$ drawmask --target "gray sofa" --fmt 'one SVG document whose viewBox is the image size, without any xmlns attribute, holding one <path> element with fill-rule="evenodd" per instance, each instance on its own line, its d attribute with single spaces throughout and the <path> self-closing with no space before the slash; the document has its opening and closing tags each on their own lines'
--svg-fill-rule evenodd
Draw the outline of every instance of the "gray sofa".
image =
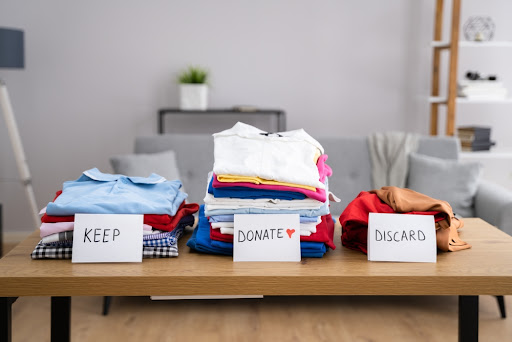
<svg viewBox="0 0 512 342">
<path fill-rule="evenodd" d="M 315 137 L 323 146 L 329 157 L 327 162 L 333 170 L 333 175 L 329 181 L 329 189 L 341 199 L 341 203 L 331 203 L 331 211 L 335 216 L 339 216 L 348 203 L 355 198 L 360 191 L 372 190 L 370 156 L 366 137 Z M 179 134 L 140 137 L 136 138 L 135 147 L 135 153 L 152 153 L 175 150 L 180 176 L 191 202 L 202 203 L 204 198 L 208 172 L 212 170 L 214 160 L 213 153 L 213 138 L 209 135 Z M 492 183 L 483 180 L 479 182 L 474 199 L 473 216 L 479 217 L 512 235 L 512 193 L 504 188 Z M 459 145 L 456 138 L 448 137 L 431 137 L 425 136 L 420 138 L 417 153 L 444 159 L 458 159 L 459 151 Z"/>
</svg>

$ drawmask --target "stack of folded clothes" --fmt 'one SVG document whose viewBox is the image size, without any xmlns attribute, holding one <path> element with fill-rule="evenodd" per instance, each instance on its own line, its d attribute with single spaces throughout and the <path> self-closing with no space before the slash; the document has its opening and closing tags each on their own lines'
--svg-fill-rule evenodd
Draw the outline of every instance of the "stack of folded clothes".
<svg viewBox="0 0 512 342">
<path fill-rule="evenodd" d="M 385 186 L 380 189 L 367 192 L 363 191 L 348 205 L 340 216 L 340 223 L 342 227 L 341 241 L 344 247 L 361 251 L 367 255 L 367 249 L 369 213 L 393 213 L 423 215 L 433 215 L 435 223 L 437 248 L 442 251 L 456 251 L 471 248 L 471 245 L 461 240 L 457 231 L 464 226 L 463 220 L 456 217 L 449 203 L 445 201 L 432 198 L 424 194 L 416 192 L 410 189 L 391 186 Z"/>
<path fill-rule="evenodd" d="M 42 239 L 31 254 L 32 259 L 70 259 L 72 255 L 74 220 L 76 213 L 100 214 L 144 214 L 143 241 L 143 258 L 161 258 L 178 256 L 177 240 L 182 236 L 185 227 L 194 225 L 194 213 L 198 211 L 199 205 L 194 203 L 188 204 L 185 201 L 187 194 L 181 191 L 181 182 L 177 180 L 169 181 L 159 175 L 153 174 L 146 178 L 142 177 L 129 177 L 121 175 L 105 174 L 94 168 L 83 173 L 81 177 L 74 181 L 65 182 L 62 190 L 57 192 L 54 201 L 49 203 L 46 208 L 42 210 L 43 215 L 41 219 L 40 235 Z"/>
<path fill-rule="evenodd" d="M 187 245 L 192 248 L 205 253 L 233 255 L 234 214 L 300 214 L 300 231 L 301 251 L 302 257 L 323 257 L 328 248 L 336 249 L 333 242 L 334 222 L 329 212 L 329 199 L 337 200 L 328 190 L 328 177 L 332 175 L 332 170 L 326 163 L 327 157 L 322 146 L 302 129 L 293 131 L 276 133 L 267 133 L 256 128 L 239 122 L 232 128 L 214 135 L 214 156 L 215 160 L 213 170 L 208 176 L 205 204 L 201 206 L 199 213 L 199 223 Z"/>
</svg>

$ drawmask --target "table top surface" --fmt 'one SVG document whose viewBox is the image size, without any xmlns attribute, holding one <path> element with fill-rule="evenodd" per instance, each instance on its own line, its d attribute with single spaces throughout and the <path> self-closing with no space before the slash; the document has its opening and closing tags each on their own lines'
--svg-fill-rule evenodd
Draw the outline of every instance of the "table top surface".
<svg viewBox="0 0 512 342">
<path fill-rule="evenodd" d="M 341 246 L 339 225 L 335 234 L 336 250 L 330 250 L 322 259 L 306 258 L 297 263 L 277 262 L 250 262 L 234 263 L 231 257 L 196 253 L 185 245 L 191 231 L 179 240 L 179 257 L 166 259 L 144 259 L 142 263 L 118 263 L 74 264 L 69 260 L 31 260 L 30 254 L 39 240 L 38 231 L 32 234 L 0 260 L 0 296 L 68 296 L 89 295 L 93 296 L 110 295 L 136 296 L 149 295 L 485 295 L 512 295 L 512 237 L 478 218 L 465 219 L 465 227 L 459 232 L 462 239 L 472 245 L 471 249 L 455 252 L 438 253 L 437 263 L 368 262 L 365 254 Z"/>
</svg>

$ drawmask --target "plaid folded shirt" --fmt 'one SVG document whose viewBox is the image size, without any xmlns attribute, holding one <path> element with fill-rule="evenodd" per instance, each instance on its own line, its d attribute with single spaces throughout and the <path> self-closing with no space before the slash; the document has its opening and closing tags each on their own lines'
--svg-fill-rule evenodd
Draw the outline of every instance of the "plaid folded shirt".
<svg viewBox="0 0 512 342">
<path fill-rule="evenodd" d="M 165 238 L 169 236 L 171 236 L 171 232 L 164 232 L 160 233 L 144 235 L 143 237 L 143 240 L 144 242 L 148 240 L 156 240 Z"/>
<path fill-rule="evenodd" d="M 167 236 L 167 237 L 160 239 L 148 240 L 144 240 L 143 242 L 143 246 L 155 247 L 159 247 L 174 246 L 177 244 L 177 240 L 175 237 L 171 236 Z"/>
<path fill-rule="evenodd" d="M 171 232 L 165 233 L 166 237 L 154 240 L 143 240 L 143 258 L 159 258 L 178 257 L 178 250 L 177 241 L 183 234 L 185 225 L 180 225 Z M 72 241 L 58 242 L 47 244 L 43 244 L 41 240 L 31 254 L 31 259 L 72 259 Z"/>
<path fill-rule="evenodd" d="M 160 247 L 148 247 L 144 246 L 143 249 L 143 258 L 162 258 L 177 257 L 178 255 L 178 249 L 177 244 L 176 246 Z"/>
<path fill-rule="evenodd" d="M 69 240 L 61 241 L 46 243 L 42 242 L 44 240 L 41 240 L 41 243 L 45 246 L 56 247 L 72 247 L 73 245 L 73 240 Z"/>
<path fill-rule="evenodd" d="M 44 245 L 40 242 L 35 248 L 31 255 L 31 259 L 72 259 L 72 247 L 62 247 L 48 246 Z M 178 257 L 178 249 L 177 244 L 173 246 L 159 247 L 143 247 L 143 258 L 161 258 Z"/>
<path fill-rule="evenodd" d="M 31 254 L 31 259 L 71 259 L 72 255 L 72 247 L 68 247 L 48 246 L 44 245 L 41 240 Z"/>
</svg>

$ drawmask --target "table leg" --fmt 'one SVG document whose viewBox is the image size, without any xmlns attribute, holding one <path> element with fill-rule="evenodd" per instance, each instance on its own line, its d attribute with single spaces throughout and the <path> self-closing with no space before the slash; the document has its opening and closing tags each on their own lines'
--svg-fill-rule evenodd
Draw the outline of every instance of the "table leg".
<svg viewBox="0 0 512 342">
<path fill-rule="evenodd" d="M 497 300 L 499 306 L 501 318 L 504 319 L 506 318 L 506 312 L 505 305 L 504 296 L 500 295 L 501 296 L 495 296 Z"/>
<path fill-rule="evenodd" d="M 461 295 L 459 298 L 459 342 L 478 342 L 479 311 L 479 296 L 465 296 Z"/>
<path fill-rule="evenodd" d="M 103 314 L 104 316 L 108 315 L 111 303 L 112 296 L 104 296 L 103 305 Z"/>
<path fill-rule="evenodd" d="M 279 112 L 277 117 L 278 123 L 277 122 L 278 128 L 277 132 L 282 132 L 286 130 L 286 120 L 285 113 L 283 112 Z"/>
<path fill-rule="evenodd" d="M 51 342 L 69 342 L 70 340 L 71 330 L 70 326 L 71 322 L 71 297 L 51 297 Z"/>
<path fill-rule="evenodd" d="M 163 133 L 164 127 L 163 129 L 164 123 L 164 115 L 165 113 L 161 111 L 159 111 L 159 115 L 158 130 L 158 134 L 163 134 Z"/>
<path fill-rule="evenodd" d="M 2 210 L 2 206 L 0 203 L 0 258 L 2 258 L 3 254 L 3 228 L 2 221 L 3 223 Z"/>
<path fill-rule="evenodd" d="M 0 297 L 0 341 L 11 342 L 12 336 L 12 304 L 16 301 L 17 297 Z"/>
</svg>

